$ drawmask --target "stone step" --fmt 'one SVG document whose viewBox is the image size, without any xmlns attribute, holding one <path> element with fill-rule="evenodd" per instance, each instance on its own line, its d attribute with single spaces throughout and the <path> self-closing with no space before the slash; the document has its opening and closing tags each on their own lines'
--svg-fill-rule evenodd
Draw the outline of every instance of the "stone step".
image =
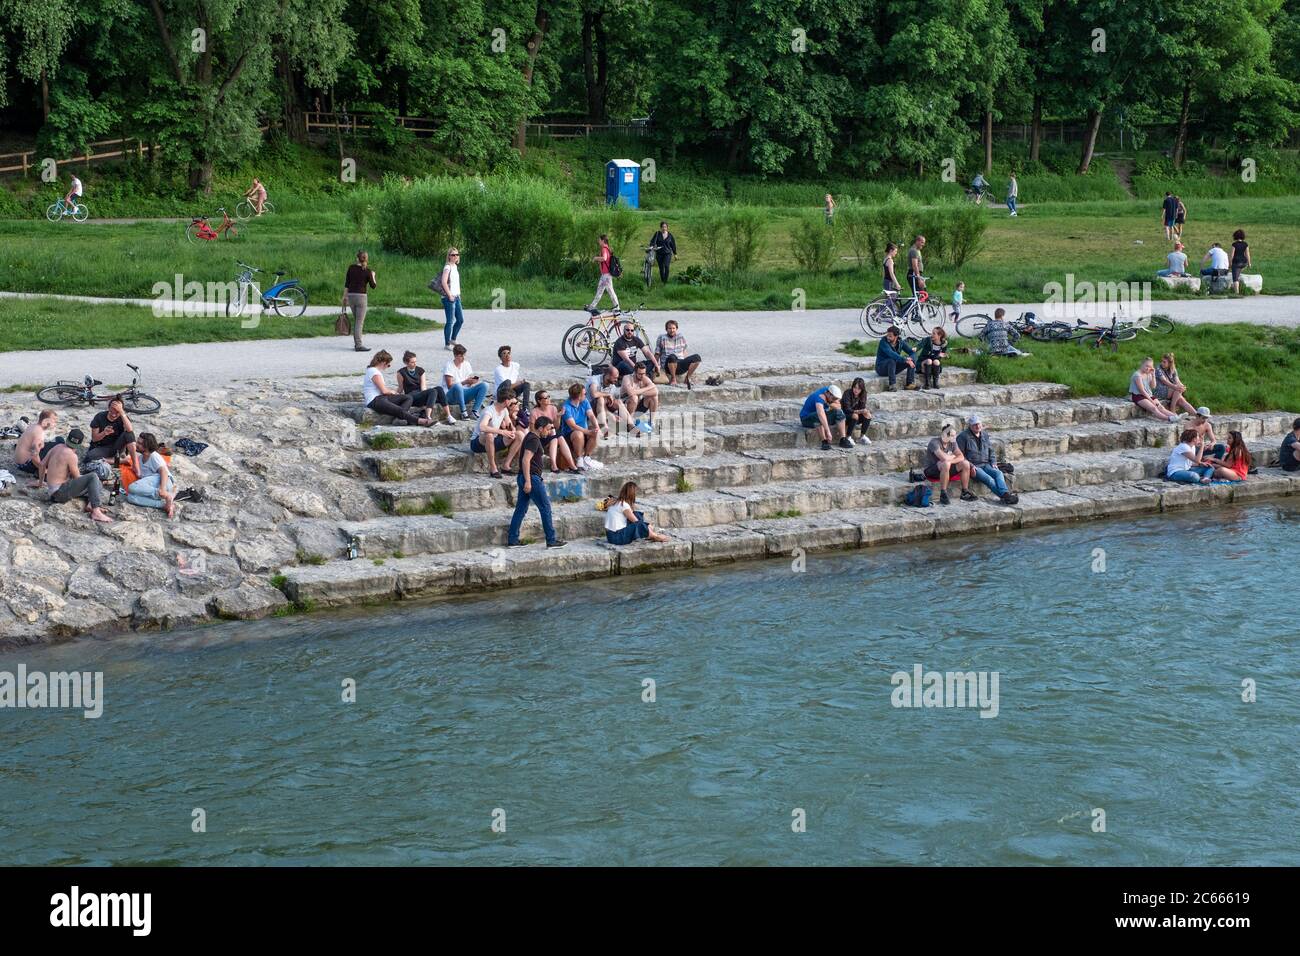
<svg viewBox="0 0 1300 956">
<path fill-rule="evenodd" d="M 846 450 L 835 447 L 828 451 L 812 446 L 758 449 L 638 460 L 611 460 L 604 469 L 589 471 L 577 479 L 583 497 L 596 498 L 616 493 L 625 481 L 636 480 L 644 496 L 683 489 L 693 490 L 754 485 L 766 482 L 808 481 L 855 475 L 887 474 L 921 467 L 928 437 L 884 440 Z M 1000 458 L 1014 462 L 1084 452 L 1105 453 L 1126 449 L 1171 447 L 1176 441 L 1178 426 L 1144 418 L 1115 421 L 1102 420 L 1075 425 L 993 431 L 993 439 Z M 439 496 L 454 513 L 514 503 L 515 481 L 510 475 L 498 480 L 485 475 L 459 473 L 371 485 L 386 510 L 422 509 Z M 1288 423 L 1284 416 L 1267 413 L 1222 417 L 1223 428 L 1238 428 L 1249 441 Z M 456 450 L 442 449 L 438 453 L 457 466 Z M 413 451 L 382 453 L 386 456 L 404 455 L 412 460 Z"/>
<path fill-rule="evenodd" d="M 751 558 L 800 556 L 820 551 L 881 545 L 956 534 L 987 533 L 1052 523 L 1196 507 L 1300 493 L 1300 476 L 1268 467 L 1243 484 L 1202 487 L 1174 485 L 1154 478 L 1023 493 L 1017 505 L 1008 506 L 980 501 L 917 510 L 891 504 L 768 520 L 749 519 L 704 527 L 668 530 L 672 540 L 663 544 L 640 543 L 618 549 L 598 540 L 573 540 L 565 548 L 549 550 L 538 544 L 512 550 L 495 546 L 400 558 L 373 557 L 356 561 L 339 560 L 282 569 L 286 594 L 299 604 L 324 607 L 453 594 L 497 588 L 586 579 L 651 570 L 708 565 Z M 406 541 L 416 541 L 423 532 L 408 529 Z M 428 534 L 440 533 L 431 525 Z"/>
<path fill-rule="evenodd" d="M 742 485 L 682 493 L 666 492 L 643 495 L 639 505 L 653 524 L 675 530 L 787 516 L 792 513 L 807 515 L 901 502 L 911 484 L 906 471 L 874 475 L 849 475 L 811 480 L 778 481 L 754 486 Z M 362 540 L 364 556 L 428 553 L 505 544 L 511 509 L 500 505 L 491 509 L 465 511 L 452 519 L 436 516 L 391 517 L 339 526 Z M 1121 452 L 1099 453 L 1090 451 L 1019 462 L 1011 484 L 1018 493 L 1068 490 L 1084 486 L 1162 478 L 1170 451 L 1166 448 L 1135 448 Z M 601 535 L 604 514 L 595 510 L 593 498 L 572 503 L 553 502 L 553 519 L 559 535 L 566 538 Z M 1274 442 L 1253 443 L 1252 452 L 1261 466 L 1276 465 L 1277 451 Z M 523 526 L 523 537 L 541 539 L 540 519 L 531 508 Z M 981 498 L 993 497 L 983 485 L 973 481 L 970 489 Z"/>
</svg>

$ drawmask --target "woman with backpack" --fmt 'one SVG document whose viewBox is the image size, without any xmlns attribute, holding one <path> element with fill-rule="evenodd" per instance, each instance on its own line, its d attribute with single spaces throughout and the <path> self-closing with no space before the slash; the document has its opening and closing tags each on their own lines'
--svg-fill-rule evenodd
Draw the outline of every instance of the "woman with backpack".
<svg viewBox="0 0 1300 956">
<path fill-rule="evenodd" d="M 591 260 L 598 263 L 600 275 L 594 298 L 591 304 L 587 307 L 588 311 L 594 313 L 598 311 L 600 302 L 606 292 L 608 292 L 614 310 L 619 310 L 619 302 L 613 286 L 613 279 L 621 275 L 621 268 L 616 257 L 612 254 L 607 235 L 603 234 L 599 237 L 599 254 Z"/>
</svg>

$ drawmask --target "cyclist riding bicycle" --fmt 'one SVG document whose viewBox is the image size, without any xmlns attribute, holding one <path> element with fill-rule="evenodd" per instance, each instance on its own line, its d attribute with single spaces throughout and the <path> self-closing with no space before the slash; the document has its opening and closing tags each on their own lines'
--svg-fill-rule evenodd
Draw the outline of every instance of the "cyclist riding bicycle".
<svg viewBox="0 0 1300 956">
<path fill-rule="evenodd" d="M 977 173 L 971 183 L 970 190 L 976 194 L 976 203 L 980 202 L 985 194 L 991 190 L 989 183 L 984 178 L 981 173 Z"/>
<path fill-rule="evenodd" d="M 254 209 L 256 215 L 262 215 L 267 197 L 267 193 L 265 187 L 261 182 L 259 178 L 253 177 L 251 186 L 243 195 L 249 200 Z"/>
<path fill-rule="evenodd" d="M 71 181 L 69 190 L 63 199 L 66 207 L 64 214 L 67 215 L 75 214 L 78 208 L 76 200 L 82 197 L 83 190 L 83 186 L 78 177 L 74 174 L 70 176 Z"/>
</svg>

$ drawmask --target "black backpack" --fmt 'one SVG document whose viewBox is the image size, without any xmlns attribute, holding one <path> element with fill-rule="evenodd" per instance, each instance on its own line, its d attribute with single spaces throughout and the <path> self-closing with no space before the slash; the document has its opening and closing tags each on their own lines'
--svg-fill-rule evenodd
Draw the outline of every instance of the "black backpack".
<svg viewBox="0 0 1300 956">
<path fill-rule="evenodd" d="M 613 278 L 617 278 L 621 277 L 623 270 L 620 260 L 611 253 L 609 268 L 609 273 Z"/>
</svg>

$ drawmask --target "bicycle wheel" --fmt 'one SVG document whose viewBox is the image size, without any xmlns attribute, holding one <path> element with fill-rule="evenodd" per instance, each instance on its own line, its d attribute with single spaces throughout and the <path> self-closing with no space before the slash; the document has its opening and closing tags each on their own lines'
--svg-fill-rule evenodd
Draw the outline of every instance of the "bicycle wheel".
<svg viewBox="0 0 1300 956">
<path fill-rule="evenodd" d="M 128 390 L 122 397 L 123 406 L 127 412 L 134 414 L 153 414 L 161 409 L 161 401 L 145 393 L 132 390 Z"/>
<path fill-rule="evenodd" d="M 913 324 L 920 329 L 924 335 L 928 335 L 934 328 L 944 325 L 943 304 L 931 299 L 922 304 L 913 317 Z"/>
<path fill-rule="evenodd" d="M 981 313 L 970 313 L 961 316 L 956 324 L 956 332 L 959 337 L 968 338 L 978 338 L 992 318 L 988 315 Z"/>
<path fill-rule="evenodd" d="M 84 202 L 78 203 L 77 208 L 72 217 L 76 222 L 81 223 L 87 221 L 89 213 L 87 205 Z"/>
<path fill-rule="evenodd" d="M 59 203 L 57 202 L 52 204 L 47 208 L 46 213 L 47 219 L 51 222 L 56 222 L 62 217 L 62 210 Z"/>
<path fill-rule="evenodd" d="M 647 290 L 651 287 L 653 280 L 653 268 L 654 264 L 652 258 L 647 257 L 643 266 L 643 277 Z"/>
<path fill-rule="evenodd" d="M 1132 325 L 1118 326 L 1109 332 L 1117 342 L 1124 341 L 1129 341 L 1137 337 L 1138 331 L 1136 327 Z"/>
<path fill-rule="evenodd" d="M 590 327 L 583 327 L 572 337 L 571 346 L 576 363 L 589 366 L 608 359 L 611 349 L 607 337 L 598 329 Z"/>
<path fill-rule="evenodd" d="M 224 229 L 219 231 L 218 234 L 222 239 L 238 239 L 238 228 L 233 222 L 229 226 Z"/>
<path fill-rule="evenodd" d="M 1172 333 L 1175 327 L 1175 323 L 1166 316 L 1158 315 L 1152 317 L 1146 327 L 1148 331 L 1158 334 L 1167 334 Z"/>
<path fill-rule="evenodd" d="M 254 210 L 249 200 L 245 199 L 238 203 L 235 210 L 238 221 L 247 221 L 254 216 Z"/>
<path fill-rule="evenodd" d="M 561 350 L 562 356 L 566 363 L 573 364 L 580 364 L 573 352 L 573 339 L 579 331 L 589 327 L 583 323 L 579 323 L 572 326 L 566 330 L 562 339 Z"/>
<path fill-rule="evenodd" d="M 186 228 L 185 233 L 188 240 L 192 243 L 196 242 L 198 237 L 199 223 L 191 222 Z"/>
<path fill-rule="evenodd" d="M 885 301 L 876 301 L 866 307 L 865 314 L 865 326 L 870 334 L 877 337 L 883 336 L 890 327 L 896 324 L 897 319 L 891 302 Z"/>
<path fill-rule="evenodd" d="M 36 394 L 37 399 L 43 403 L 57 405 L 68 405 L 80 400 L 84 392 L 83 388 L 69 384 L 57 384 L 39 389 Z"/>
<path fill-rule="evenodd" d="M 267 199 L 263 204 L 263 210 L 264 214 L 274 214 L 276 210 L 273 202 Z"/>
<path fill-rule="evenodd" d="M 299 286 L 290 286 L 279 291 L 271 300 L 272 308 L 278 316 L 294 318 L 302 316 L 307 306 L 307 293 Z"/>
</svg>

